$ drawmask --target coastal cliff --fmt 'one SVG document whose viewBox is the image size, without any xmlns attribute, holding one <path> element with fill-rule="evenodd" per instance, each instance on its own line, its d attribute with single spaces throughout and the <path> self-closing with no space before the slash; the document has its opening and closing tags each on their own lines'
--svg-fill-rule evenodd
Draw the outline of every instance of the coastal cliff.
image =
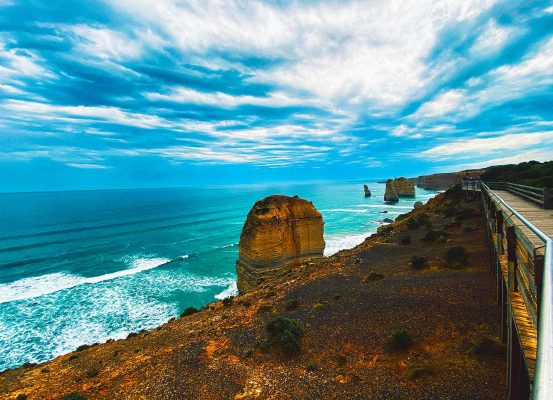
<svg viewBox="0 0 553 400">
<path fill-rule="evenodd" d="M 461 182 L 463 176 L 467 176 L 471 177 L 476 176 L 481 176 L 484 172 L 484 170 L 472 170 L 468 171 L 465 171 L 449 173 L 440 173 L 429 175 L 420 176 L 416 178 L 416 183 L 417 187 L 424 189 L 431 190 L 445 190 Z"/>
<path fill-rule="evenodd" d="M 325 245 L 323 237 L 324 224 L 320 213 L 311 202 L 297 197 L 273 195 L 256 202 L 248 214 L 240 236 L 239 249 L 239 257 L 236 263 L 237 273 L 237 284 L 239 291 L 243 293 L 262 282 L 269 281 L 287 272 L 287 266 L 297 265 L 309 259 L 322 257 Z"/>
<path fill-rule="evenodd" d="M 328 257 L 290 267 L 287 274 L 253 288 L 243 295 L 206 305 L 200 310 L 186 310 L 181 316 L 154 329 L 133 334 L 127 338 L 87 347 L 39 365 L 32 364 L 0 373 L 0 398 L 9 400 L 112 399 L 332 399 L 497 399 L 503 397 L 506 374 L 505 354 L 500 344 L 492 353 L 477 353 L 484 343 L 494 343 L 499 315 L 495 297 L 494 277 L 490 272 L 485 226 L 479 200 L 465 200 L 461 193 L 453 191 L 441 194 L 378 231 L 356 247 Z M 463 246 L 469 254 L 468 264 L 454 267 L 445 256 L 453 246 Z M 278 347 L 273 333 L 283 326 L 287 328 L 285 337 L 294 339 L 295 352 L 291 354 Z"/>
</svg>

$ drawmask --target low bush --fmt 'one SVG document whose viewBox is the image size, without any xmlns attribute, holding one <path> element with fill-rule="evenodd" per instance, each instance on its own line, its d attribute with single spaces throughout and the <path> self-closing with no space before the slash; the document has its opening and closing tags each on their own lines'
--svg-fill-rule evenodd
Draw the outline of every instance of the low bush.
<svg viewBox="0 0 553 400">
<path fill-rule="evenodd" d="M 199 310 L 197 308 L 193 307 L 188 307 L 181 313 L 180 317 L 183 317 L 191 315 L 197 313 Z"/>
<path fill-rule="evenodd" d="M 100 371 L 97 367 L 90 367 L 86 372 L 86 374 L 85 374 L 87 378 L 93 378 L 99 375 Z"/>
<path fill-rule="evenodd" d="M 61 399 L 62 400 L 86 400 L 87 398 L 87 396 L 83 393 L 78 392 L 75 392 L 64 395 Z"/>
<path fill-rule="evenodd" d="M 493 338 L 486 337 L 481 339 L 472 347 L 471 351 L 474 355 L 483 356 L 501 357 L 505 354 L 506 350 L 506 346 L 498 340 Z"/>
<path fill-rule="evenodd" d="M 16 398 L 16 400 L 27 400 L 28 396 L 25 394 L 19 394 Z"/>
<path fill-rule="evenodd" d="M 411 218 L 407 220 L 407 225 L 408 229 L 413 230 L 417 229 L 419 226 L 423 226 L 429 224 L 430 224 L 430 218 L 428 214 L 426 213 L 420 213 L 419 215 L 412 217 Z"/>
<path fill-rule="evenodd" d="M 444 196 L 448 199 L 453 200 L 461 200 L 464 198 L 464 194 L 462 189 L 461 184 L 456 184 L 456 185 L 452 187 L 444 192 Z"/>
<path fill-rule="evenodd" d="M 224 298 L 222 301 L 223 306 L 228 307 L 232 305 L 233 304 L 234 296 L 229 296 L 231 297 Z"/>
<path fill-rule="evenodd" d="M 287 311 L 291 311 L 297 309 L 299 306 L 299 301 L 296 299 L 290 299 L 292 300 L 288 300 L 285 304 L 285 310 Z"/>
<path fill-rule="evenodd" d="M 411 260 L 411 264 L 414 269 L 420 269 L 424 268 L 428 266 L 428 262 L 427 257 L 414 255 Z"/>
<path fill-rule="evenodd" d="M 455 216 L 455 220 L 460 221 L 461 221 L 472 218 L 474 215 L 474 211 L 473 209 L 464 207 L 456 212 Z"/>
<path fill-rule="evenodd" d="M 424 238 L 425 241 L 434 243 L 435 242 L 445 242 L 449 236 L 450 235 L 446 232 L 442 230 L 431 230 L 426 233 L 426 234 Z"/>
<path fill-rule="evenodd" d="M 404 246 L 405 245 L 411 244 L 412 240 L 411 242 L 411 236 L 407 235 L 406 235 L 402 237 L 401 242 Z"/>
<path fill-rule="evenodd" d="M 446 260 L 448 263 L 450 268 L 458 269 L 468 265 L 469 255 L 468 257 L 468 252 L 466 248 L 462 246 L 454 246 L 449 249 L 446 254 Z"/>
<path fill-rule="evenodd" d="M 273 290 L 269 290 L 266 294 L 265 297 L 267 298 L 274 297 L 276 294 L 277 293 Z"/>
<path fill-rule="evenodd" d="M 262 305 L 258 308 L 257 313 L 257 314 L 261 314 L 270 313 L 273 311 L 273 307 L 269 305 Z"/>
<path fill-rule="evenodd" d="M 427 363 L 421 362 L 410 362 L 407 366 L 405 377 L 410 380 L 415 380 L 425 376 L 431 375 L 433 371 L 431 367 Z"/>
<path fill-rule="evenodd" d="M 280 349 L 287 354 L 292 355 L 299 354 L 301 351 L 301 340 L 304 335 L 304 328 L 295 320 L 280 316 L 271 318 L 266 327 L 268 335 L 267 339 L 263 342 L 263 348 L 267 349 L 272 348 Z"/>
<path fill-rule="evenodd" d="M 368 276 L 363 280 L 366 282 L 372 282 L 381 280 L 385 278 L 385 277 L 383 274 L 372 271 L 368 274 Z"/>
<path fill-rule="evenodd" d="M 386 344 L 386 349 L 390 351 L 401 351 L 406 350 L 412 345 L 413 341 L 411 334 L 407 330 L 403 329 L 395 332 L 391 335 Z"/>
<path fill-rule="evenodd" d="M 317 365 L 313 362 L 312 361 L 307 364 L 306 369 L 309 372 L 313 372 L 317 370 Z"/>
</svg>

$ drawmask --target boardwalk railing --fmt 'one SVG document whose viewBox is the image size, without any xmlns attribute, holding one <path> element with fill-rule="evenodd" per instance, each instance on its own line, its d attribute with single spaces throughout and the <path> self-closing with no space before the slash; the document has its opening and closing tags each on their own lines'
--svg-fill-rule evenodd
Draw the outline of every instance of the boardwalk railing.
<svg viewBox="0 0 553 400">
<path fill-rule="evenodd" d="M 486 185 L 493 190 L 504 190 L 512 193 L 538 204 L 545 209 L 549 209 L 553 208 L 553 190 L 547 187 L 541 188 L 534 187 L 507 182 L 486 182 Z M 480 181 L 463 180 L 463 185 L 473 185 L 473 182 L 478 182 Z"/>
<path fill-rule="evenodd" d="M 496 277 L 498 302 L 501 308 L 501 339 L 508 344 L 509 363 L 508 368 L 508 386 L 510 399 L 553 399 L 553 245 L 552 240 L 511 205 L 501 197 L 501 193 L 509 192 L 521 197 L 540 204 L 533 192 L 520 185 L 497 183 L 486 184 L 480 181 L 466 180 L 462 185 L 465 190 L 475 193 L 480 192 L 482 197 L 493 256 L 493 267 Z"/>
</svg>

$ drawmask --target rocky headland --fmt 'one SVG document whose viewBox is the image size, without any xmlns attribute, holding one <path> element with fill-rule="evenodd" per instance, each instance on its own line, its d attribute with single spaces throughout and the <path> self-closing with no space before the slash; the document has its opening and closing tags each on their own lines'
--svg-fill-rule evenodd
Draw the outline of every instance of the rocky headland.
<svg viewBox="0 0 553 400">
<path fill-rule="evenodd" d="M 0 373 L 0 398 L 9 400 L 24 399 L 188 399 L 471 399 L 476 400 L 503 398 L 506 366 L 504 347 L 496 339 L 499 317 L 480 202 L 465 200 L 459 190 L 449 190 L 384 226 L 358 246 L 324 258 L 302 262 L 290 267 L 287 273 L 253 287 L 244 294 L 207 305 L 200 310 L 186 309 L 180 317 L 152 330 L 131 334 L 128 338 L 91 346 L 83 346 L 77 351 L 38 365 L 31 364 Z M 280 215 L 276 203 L 272 211 L 265 211 L 263 204 L 251 221 L 264 225 L 264 215 Z M 453 247 L 460 259 L 451 259 L 448 255 Z M 246 260 L 255 262 L 256 256 L 252 252 Z M 275 251 L 274 260 L 282 257 L 280 250 Z M 253 232 L 252 243 L 258 243 Z"/>
<path fill-rule="evenodd" d="M 472 177 L 481 176 L 486 170 L 468 170 L 470 171 L 465 171 L 449 173 L 440 173 L 429 175 L 420 176 L 416 178 L 416 183 L 417 187 L 424 189 L 431 190 L 445 190 L 461 182 L 462 178 L 465 176 Z"/>
<path fill-rule="evenodd" d="M 413 197 L 416 195 L 416 191 L 415 187 L 413 183 L 407 179 L 403 177 L 399 177 L 401 178 L 395 178 L 393 182 L 396 192 L 399 197 Z"/>
<path fill-rule="evenodd" d="M 240 236 L 239 249 L 239 258 L 236 263 L 237 275 L 237 284 L 239 292 L 243 293 L 264 282 L 269 282 L 282 275 L 287 273 L 288 267 L 300 264 L 311 259 L 322 257 L 325 245 L 323 237 L 324 225 L 322 216 L 312 203 L 301 198 L 278 195 L 273 195 L 256 202 L 248 214 Z"/>
</svg>

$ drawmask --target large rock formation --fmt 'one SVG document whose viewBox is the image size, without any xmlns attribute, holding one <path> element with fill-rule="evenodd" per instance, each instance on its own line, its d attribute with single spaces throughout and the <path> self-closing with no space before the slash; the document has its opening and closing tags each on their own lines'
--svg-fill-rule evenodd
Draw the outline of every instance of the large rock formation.
<svg viewBox="0 0 553 400">
<path fill-rule="evenodd" d="M 401 178 L 396 178 L 394 181 L 394 186 L 399 197 L 407 196 L 408 197 L 414 197 L 415 195 L 415 186 L 407 179 L 403 177 L 399 177 Z"/>
<path fill-rule="evenodd" d="M 386 182 L 386 188 L 384 196 L 384 200 L 385 202 L 394 203 L 399 201 L 399 197 L 396 191 L 393 180 L 389 178 Z"/>
<path fill-rule="evenodd" d="M 364 186 L 364 196 L 367 197 L 371 197 L 371 192 L 366 184 Z"/>
<path fill-rule="evenodd" d="M 309 259 L 322 257 L 325 245 L 323 237 L 324 224 L 321 215 L 312 203 L 301 198 L 278 195 L 273 195 L 256 202 L 248 214 L 242 230 L 239 245 L 239 258 L 236 263 L 237 273 L 237 284 L 239 292 L 243 293 L 264 281 L 277 277 L 286 273 L 290 265 L 297 265 Z"/>
</svg>

